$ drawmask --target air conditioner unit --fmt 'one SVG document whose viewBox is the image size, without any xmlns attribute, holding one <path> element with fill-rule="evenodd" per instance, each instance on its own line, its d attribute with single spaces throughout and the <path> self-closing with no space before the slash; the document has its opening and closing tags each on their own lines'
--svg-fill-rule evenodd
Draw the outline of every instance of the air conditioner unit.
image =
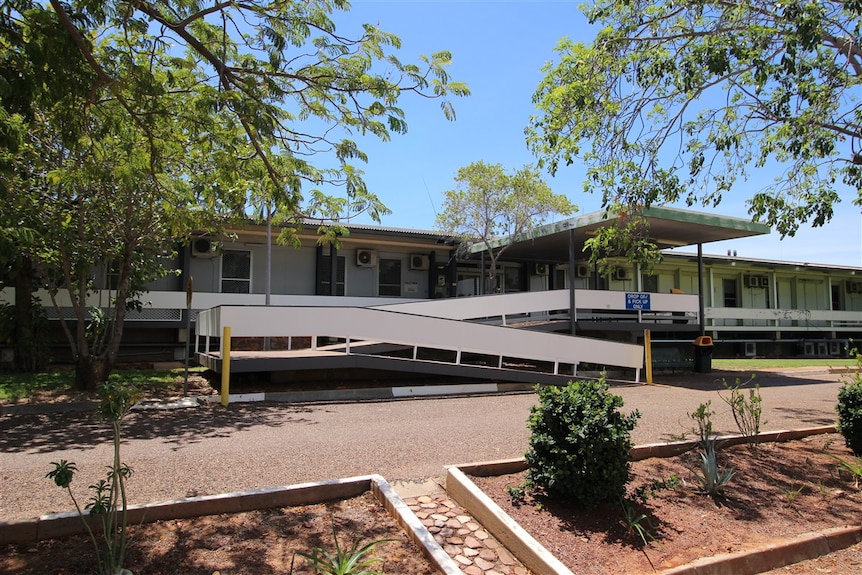
<svg viewBox="0 0 862 575">
<path fill-rule="evenodd" d="M 589 267 L 584 264 L 579 264 L 576 268 L 576 276 L 579 278 L 585 278 L 589 276 Z"/>
<path fill-rule="evenodd" d="M 862 282 L 852 281 L 847 281 L 845 284 L 845 289 L 847 293 L 862 293 Z"/>
<path fill-rule="evenodd" d="M 760 287 L 760 280 L 759 276 L 747 275 L 743 277 L 744 286 L 748 288 L 756 288 Z"/>
<path fill-rule="evenodd" d="M 534 269 L 535 275 L 540 276 L 545 276 L 549 274 L 549 265 L 545 263 L 536 263 Z"/>
<path fill-rule="evenodd" d="M 757 346 L 755 342 L 745 342 L 745 357 L 755 357 L 757 354 Z"/>
<path fill-rule="evenodd" d="M 614 280 L 624 281 L 629 279 L 629 273 L 627 269 L 623 268 L 617 268 L 613 271 L 612 275 Z"/>
<path fill-rule="evenodd" d="M 220 252 L 218 243 L 209 238 L 204 237 L 193 240 L 191 248 L 191 253 L 193 257 L 202 258 L 210 258 L 217 257 Z"/>
<path fill-rule="evenodd" d="M 768 288 L 769 286 L 769 277 L 767 276 L 760 276 L 759 279 L 759 286 L 762 288 Z"/>
<path fill-rule="evenodd" d="M 430 265 L 430 260 L 429 256 L 425 255 L 417 254 L 410 254 L 410 263 L 409 268 L 412 270 L 428 270 Z"/>
<path fill-rule="evenodd" d="M 356 265 L 362 267 L 371 267 L 377 265 L 377 252 L 373 250 L 365 249 L 359 249 L 356 253 Z"/>
</svg>

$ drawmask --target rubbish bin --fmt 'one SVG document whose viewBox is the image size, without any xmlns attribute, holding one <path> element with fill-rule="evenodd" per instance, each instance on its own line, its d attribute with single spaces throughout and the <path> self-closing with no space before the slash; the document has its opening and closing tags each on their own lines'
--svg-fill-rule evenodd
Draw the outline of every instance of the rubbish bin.
<svg viewBox="0 0 862 575">
<path fill-rule="evenodd" d="M 699 336 L 693 341 L 694 349 L 694 371 L 697 373 L 711 373 L 712 369 L 712 361 L 713 341 L 710 336 Z"/>
</svg>

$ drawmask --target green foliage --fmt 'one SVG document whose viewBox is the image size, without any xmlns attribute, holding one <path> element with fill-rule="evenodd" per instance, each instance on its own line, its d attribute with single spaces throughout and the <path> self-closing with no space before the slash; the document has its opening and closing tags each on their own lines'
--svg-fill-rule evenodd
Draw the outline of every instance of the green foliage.
<svg viewBox="0 0 862 575">
<path fill-rule="evenodd" d="M 636 534 L 645 547 L 649 541 L 654 541 L 655 539 L 652 533 L 653 527 L 650 523 L 648 517 L 643 513 L 638 513 L 634 506 L 628 499 L 621 497 L 619 500 L 620 506 L 623 512 L 623 518 L 620 523 L 626 530 L 626 534 L 631 537 Z"/>
<path fill-rule="evenodd" d="M 862 355 L 855 348 L 851 355 L 856 359 L 857 369 L 850 375 L 842 377 L 843 384 L 838 393 L 838 399 L 836 409 L 838 413 L 838 421 L 837 428 L 844 438 L 847 446 L 858 456 L 862 456 Z"/>
<path fill-rule="evenodd" d="M 621 397 L 610 393 L 607 381 L 603 379 L 574 381 L 563 387 L 544 387 L 539 392 L 539 404 L 531 409 L 528 425 L 531 431 L 529 451 L 524 455 L 528 466 L 527 487 L 543 489 L 549 496 L 567 500 L 578 505 L 590 507 L 607 500 L 613 501 L 624 495 L 630 469 L 629 451 L 632 447 L 631 434 L 640 415 L 637 410 L 626 416 L 618 411 L 624 405 Z"/>
<path fill-rule="evenodd" d="M 113 464 L 108 467 L 107 478 L 89 486 L 92 494 L 84 509 L 89 511 L 90 516 L 98 518 L 101 529 L 97 531 L 92 529 L 70 487 L 77 469 L 74 463 L 63 460 L 51 463 L 55 467 L 46 474 L 57 486 L 66 490 L 85 526 L 94 546 L 100 575 L 116 575 L 122 572 L 128 539 L 126 516 L 127 502 L 125 482 L 133 471 L 120 459 L 120 448 L 121 442 L 120 423 L 140 396 L 136 389 L 113 382 L 106 382 L 99 388 L 100 403 L 96 413 L 111 425 L 113 433 Z"/>
<path fill-rule="evenodd" d="M 569 215 L 578 209 L 564 195 L 553 193 L 534 166 L 527 165 L 511 174 L 507 172 L 501 164 L 489 164 L 479 161 L 459 169 L 455 179 L 457 188 L 444 192 L 445 199 L 443 207 L 436 219 L 437 228 L 444 234 L 461 237 L 463 249 L 470 250 L 475 245 L 481 246 L 490 255 L 487 272 L 492 291 L 496 274 L 496 262 L 516 236 L 527 234 L 553 214 Z"/>
<path fill-rule="evenodd" d="M 740 432 L 745 437 L 754 438 L 754 442 L 748 445 L 756 446 L 761 424 L 765 425 L 767 421 L 762 421 L 762 400 L 759 390 L 759 386 L 755 384 L 753 388 L 748 390 L 748 397 L 744 394 L 741 388 L 749 383 L 755 378 L 752 374 L 752 378 L 743 383 L 738 377 L 733 387 L 723 378 L 722 382 L 726 390 L 730 391 L 730 396 L 721 395 L 722 400 L 730 407 L 735 421 Z"/>
<path fill-rule="evenodd" d="M 333 520 L 332 529 L 335 550 L 332 554 L 320 547 L 316 547 L 310 552 L 297 552 L 296 554 L 307 560 L 315 575 L 371 575 L 382 572 L 382 558 L 365 558 L 376 546 L 394 540 L 392 539 L 381 539 L 372 541 L 360 547 L 360 539 L 355 539 L 350 548 L 342 548 L 338 540 L 335 524 Z M 376 563 L 380 563 L 380 570 L 376 571 L 370 568 Z M 291 574 L 293 570 L 291 565 Z"/>
<path fill-rule="evenodd" d="M 514 505 L 518 505 L 522 504 L 525 500 L 526 496 L 526 487 L 523 485 L 507 485 L 506 489 Z"/>
<path fill-rule="evenodd" d="M 547 64 L 533 98 L 538 110 L 527 129 L 529 146 L 551 172 L 577 162 L 587 165 L 586 190 L 603 193 L 603 205 L 615 210 L 685 202 L 713 208 L 747 179 L 749 170 L 771 165 L 782 167 L 774 183 L 747 198 L 751 215 L 772 225 L 782 236 L 793 235 L 801 224 L 823 225 L 831 219 L 836 204 L 844 198 L 862 206 L 862 102 L 857 96 L 862 79 L 862 55 L 859 25 L 862 3 L 838 1 L 769 3 L 704 1 L 679 4 L 649 0 L 600 0 L 584 4 L 582 10 L 598 32 L 590 45 L 562 38 L 556 47 L 556 60 Z"/>
<path fill-rule="evenodd" d="M 626 262 L 636 262 L 645 274 L 650 274 L 663 257 L 659 247 L 654 244 L 650 236 L 649 222 L 639 210 L 633 213 L 621 213 L 617 218 L 615 225 L 599 228 L 593 236 L 586 240 L 584 248 L 589 254 L 590 261 L 598 265 L 599 273 L 604 276 L 608 276 L 615 270 L 617 258 L 623 258 Z"/>
<path fill-rule="evenodd" d="M 832 458 L 836 460 L 839 471 L 849 472 L 854 480 L 855 489 L 860 489 L 860 479 L 862 479 L 862 457 L 847 458 L 843 458 L 833 455 Z"/>
<path fill-rule="evenodd" d="M 704 447 L 713 438 L 711 416 L 716 413 L 711 409 L 711 399 L 706 402 L 700 404 L 695 411 L 688 415 L 696 423 L 697 428 L 693 431 L 697 433 L 701 446 Z"/>
<path fill-rule="evenodd" d="M 285 225 L 284 241 L 309 217 L 324 221 L 363 212 L 376 219 L 387 210 L 367 188 L 355 163 L 368 161 L 356 142 L 342 136 L 371 135 L 383 140 L 408 128 L 398 100 L 409 93 L 440 101 L 444 117 L 455 119 L 451 98 L 470 94 L 465 84 L 450 79 L 451 54 L 443 49 L 410 64 L 395 57 L 401 39 L 372 25 L 336 32 L 334 13 L 349 9 L 348 2 L 324 0 L 265 1 L 201 6 L 197 2 L 120 1 L 41 4 L 32 0 L 20 0 L 0 11 L 0 237 L 14 241 L 14 249 L 37 262 L 52 294 L 67 291 L 75 321 L 60 320 L 76 361 L 80 387 L 91 389 L 113 369 L 127 311 L 140 305 L 145 286 L 169 271 L 177 243 L 198 230 L 217 231 L 231 221 L 248 219 L 249 207 L 266 209 L 276 225 Z M 99 291 L 101 319 L 88 334 L 77 328 L 90 320 L 89 300 Z M 7 232 L 18 228 L 31 231 L 27 238 Z M 326 186 L 336 198 L 312 188 Z"/>
<path fill-rule="evenodd" d="M 805 488 L 805 484 L 803 484 L 796 488 L 788 488 L 784 490 L 784 494 L 788 504 L 792 506 L 795 502 L 798 497 L 802 492 Z"/>
<path fill-rule="evenodd" d="M 681 484 L 681 480 L 677 475 L 673 474 L 666 479 L 654 479 L 648 484 L 640 485 L 633 493 L 633 497 L 639 502 L 644 503 L 661 491 L 677 489 Z"/>
<path fill-rule="evenodd" d="M 708 495 L 714 497 L 722 494 L 724 489 L 734 476 L 734 469 L 732 468 L 721 470 L 717 461 L 717 450 L 715 438 L 710 438 L 705 444 L 701 453 L 700 452 L 701 462 L 699 471 L 694 474 L 699 483 L 702 491 Z"/>
</svg>

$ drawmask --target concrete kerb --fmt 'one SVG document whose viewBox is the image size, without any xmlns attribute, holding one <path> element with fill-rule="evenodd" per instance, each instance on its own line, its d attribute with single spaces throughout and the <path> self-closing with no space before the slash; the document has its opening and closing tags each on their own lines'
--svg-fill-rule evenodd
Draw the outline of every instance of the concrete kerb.
<svg viewBox="0 0 862 575">
<path fill-rule="evenodd" d="M 461 504 L 526 566 L 538 575 L 571 575 L 571 571 L 513 520 L 469 479 L 468 475 L 490 476 L 521 472 L 528 468 L 524 458 L 455 465 L 447 468 L 444 487 L 450 496 Z M 758 573 L 849 547 L 862 540 L 862 526 L 848 526 L 808 534 L 783 542 L 748 551 L 705 558 L 662 573 L 668 575 L 742 575 Z M 629 452 L 633 461 L 655 457 L 671 457 L 695 448 L 696 440 L 636 446 Z M 818 434 L 835 433 L 834 425 L 811 428 L 760 433 L 756 440 L 763 443 L 788 441 Z M 752 442 L 753 438 L 738 435 L 720 436 L 718 441 L 725 446 Z"/>
<path fill-rule="evenodd" d="M 287 507 L 313 504 L 354 497 L 369 491 L 377 498 L 407 535 L 422 551 L 432 564 L 447 575 L 463 575 L 456 563 L 444 551 L 426 528 L 384 478 L 378 475 L 369 475 L 349 478 L 204 496 L 132 506 L 128 508 L 127 520 L 130 525 L 166 520 L 239 512 L 276 507 Z M 86 529 L 80 516 L 75 512 L 44 515 L 34 519 L 0 523 L 0 544 L 24 543 L 85 533 Z M 97 523 L 88 517 L 93 527 Z"/>
</svg>

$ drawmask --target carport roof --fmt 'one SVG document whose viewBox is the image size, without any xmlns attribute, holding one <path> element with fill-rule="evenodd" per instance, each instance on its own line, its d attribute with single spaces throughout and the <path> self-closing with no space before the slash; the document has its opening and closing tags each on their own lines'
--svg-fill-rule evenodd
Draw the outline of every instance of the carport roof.
<svg viewBox="0 0 862 575">
<path fill-rule="evenodd" d="M 643 210 L 644 217 L 649 221 L 651 239 L 662 249 L 768 234 L 771 230 L 767 225 L 746 219 L 667 207 L 650 207 Z M 598 211 L 538 227 L 523 235 L 516 237 L 506 252 L 506 259 L 526 259 L 564 262 L 568 260 L 569 230 L 573 230 L 576 249 L 580 250 L 587 239 L 593 236 L 598 229 L 611 225 L 617 218 L 617 214 L 605 211 Z M 492 248 L 508 244 L 508 238 L 501 238 L 491 242 Z M 484 251 L 484 245 L 476 244 L 471 251 L 475 253 Z"/>
</svg>

